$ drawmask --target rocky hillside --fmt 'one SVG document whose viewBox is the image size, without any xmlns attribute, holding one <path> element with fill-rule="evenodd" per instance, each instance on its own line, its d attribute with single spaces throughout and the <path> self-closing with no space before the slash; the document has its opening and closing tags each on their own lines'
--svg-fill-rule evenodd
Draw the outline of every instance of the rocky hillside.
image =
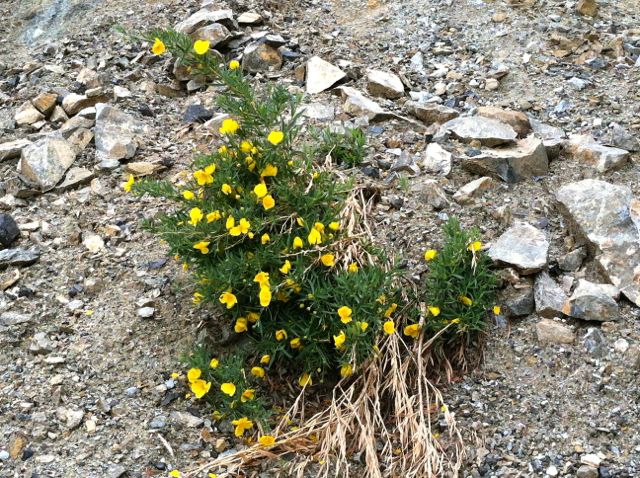
<svg viewBox="0 0 640 478">
<path fill-rule="evenodd" d="M 367 134 L 367 161 L 347 173 L 366 186 L 375 200 L 373 217 L 377 242 L 402 257 L 409 273 L 417 278 L 428 269 L 421 254 L 440 245 L 440 227 L 451 215 L 482 229 L 484 246 L 500 271 L 502 308 L 487 336 L 482 367 L 441 387 L 466 442 L 466 459 L 459 476 L 635 477 L 640 475 L 639 389 L 640 353 L 640 119 L 640 9 L 635 0 L 503 0 L 309 1 L 293 2 L 164 0 L 156 2 L 49 0 L 0 2 L 0 181 L 0 476 L 122 477 L 166 476 L 169 470 L 204 462 L 238 447 L 229 423 L 215 423 L 190 402 L 171 374 L 180 370 L 179 358 L 197 338 L 205 340 L 210 319 L 191 306 L 188 278 L 139 222 L 164 207 L 158 200 L 130 198 L 120 187 L 129 175 L 177 178 L 195 152 L 210 149 L 221 118 L 213 103 L 220 89 L 201 82 L 167 58 L 152 55 L 147 44 L 119 32 L 118 26 L 131 34 L 162 26 L 208 40 L 225 59 L 237 59 L 258 83 L 277 82 L 304 96 L 308 124 L 359 127 Z"/>
</svg>

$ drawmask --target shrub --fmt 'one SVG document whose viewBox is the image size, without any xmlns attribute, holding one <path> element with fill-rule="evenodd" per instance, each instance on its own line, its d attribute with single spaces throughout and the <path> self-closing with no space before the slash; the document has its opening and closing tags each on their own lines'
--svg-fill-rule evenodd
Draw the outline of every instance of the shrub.
<svg viewBox="0 0 640 478">
<path fill-rule="evenodd" d="M 365 156 L 365 150 L 366 138 L 363 132 L 359 129 L 355 128 L 353 129 L 349 128 L 342 132 L 338 131 L 333 131 L 327 128 L 313 133 L 317 145 L 314 153 L 316 157 L 321 157 L 330 156 L 336 164 L 352 167 L 358 166 L 363 160 Z"/>
</svg>

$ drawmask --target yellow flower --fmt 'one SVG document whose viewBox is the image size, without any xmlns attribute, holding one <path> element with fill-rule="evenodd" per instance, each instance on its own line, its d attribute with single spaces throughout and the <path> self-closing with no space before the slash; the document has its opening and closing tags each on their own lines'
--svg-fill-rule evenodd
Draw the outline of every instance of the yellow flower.
<svg viewBox="0 0 640 478">
<path fill-rule="evenodd" d="M 226 221 L 226 225 L 225 226 L 227 230 L 228 230 L 232 229 L 235 225 L 235 220 L 233 216 L 229 216 Z"/>
<path fill-rule="evenodd" d="M 218 153 L 223 155 L 227 153 L 228 151 L 228 147 L 225 145 L 224 145 L 219 148 L 218 149 Z"/>
<path fill-rule="evenodd" d="M 187 374 L 187 378 L 190 383 L 192 383 L 200 378 L 202 373 L 200 369 L 198 368 L 191 368 L 188 372 Z"/>
<path fill-rule="evenodd" d="M 352 309 L 346 306 L 342 306 L 337 311 L 339 316 L 342 323 L 346 324 L 352 321 Z"/>
<path fill-rule="evenodd" d="M 368 328 L 369 324 L 366 322 L 357 322 L 362 331 L 362 332 L 366 332 L 366 331 Z"/>
<path fill-rule="evenodd" d="M 133 175 L 129 175 L 129 177 L 126 183 L 122 184 L 124 185 L 122 186 L 125 191 L 126 192 L 130 192 L 131 189 L 135 182 L 135 179 Z"/>
<path fill-rule="evenodd" d="M 428 311 L 435 317 L 437 317 L 440 313 L 441 312 L 439 307 L 435 306 L 428 306 Z"/>
<path fill-rule="evenodd" d="M 190 224 L 195 227 L 204 217 L 203 213 L 198 207 L 191 209 L 189 215 L 190 215 L 190 219 L 189 224 Z"/>
<path fill-rule="evenodd" d="M 390 318 L 391 316 L 396 310 L 398 306 L 396 303 L 392 303 L 387 309 L 384 314 L 385 319 L 386 318 Z"/>
<path fill-rule="evenodd" d="M 343 364 L 340 369 L 340 373 L 341 377 L 345 378 L 348 377 L 353 374 L 353 368 L 351 364 Z"/>
<path fill-rule="evenodd" d="M 480 250 L 482 248 L 482 244 L 480 241 L 476 241 L 469 244 L 469 245 L 467 249 L 472 252 L 476 252 Z"/>
<path fill-rule="evenodd" d="M 312 228 L 308 236 L 308 241 L 310 245 L 322 244 L 322 239 L 320 231 L 318 231 L 316 227 Z"/>
<path fill-rule="evenodd" d="M 235 395 L 236 391 L 236 387 L 233 383 L 227 382 L 226 382 L 221 385 L 220 390 L 225 394 L 231 397 Z"/>
<path fill-rule="evenodd" d="M 270 355 L 266 354 L 261 357 L 260 362 L 262 364 L 267 365 L 269 364 L 271 359 Z"/>
<path fill-rule="evenodd" d="M 222 216 L 219 210 L 216 210 L 212 212 L 207 214 L 206 217 L 208 223 L 210 223 L 221 219 L 223 217 Z"/>
<path fill-rule="evenodd" d="M 253 389 L 247 389 L 242 393 L 241 398 L 241 402 L 243 402 L 243 403 L 247 401 L 252 400 L 255 398 L 255 390 Z"/>
<path fill-rule="evenodd" d="M 218 367 L 219 365 L 219 360 L 216 358 L 212 358 L 209 365 L 210 365 L 210 368 L 214 369 Z"/>
<path fill-rule="evenodd" d="M 286 331 L 287 330 L 281 329 L 277 331 L 276 330 L 275 337 L 277 341 L 281 341 L 287 338 L 287 336 L 288 336 Z"/>
<path fill-rule="evenodd" d="M 173 470 L 169 472 L 169 476 L 175 478 L 180 478 L 182 475 L 180 471 L 173 469 L 175 470 Z M 157 41 L 159 41 L 158 39 Z"/>
<path fill-rule="evenodd" d="M 248 312 L 247 315 L 248 322 L 255 323 L 260 319 L 260 314 L 255 312 Z"/>
<path fill-rule="evenodd" d="M 242 141 L 240 145 L 240 148 L 242 152 L 246 154 L 250 153 L 253 147 L 252 143 L 248 141 Z"/>
<path fill-rule="evenodd" d="M 301 217 L 297 217 L 296 220 L 297 224 L 301 227 L 303 227 L 305 226 L 305 222 L 303 218 Z"/>
<path fill-rule="evenodd" d="M 153 45 L 151 49 L 152 53 L 156 55 L 162 55 L 166 50 L 165 44 L 158 38 L 155 38 L 154 44 Z"/>
<path fill-rule="evenodd" d="M 461 320 L 460 318 L 456 318 L 448 321 L 445 322 L 452 324 L 457 324 L 461 322 Z"/>
<path fill-rule="evenodd" d="M 293 244 L 293 248 L 294 250 L 299 249 L 303 247 L 303 242 L 301 238 L 296 236 L 294 239 Z"/>
<path fill-rule="evenodd" d="M 175 372 L 170 375 L 172 379 L 176 380 L 177 379 L 180 377 L 180 374 Z"/>
<path fill-rule="evenodd" d="M 437 255 L 438 252 L 437 251 L 433 249 L 428 249 L 430 250 L 425 251 L 424 256 L 425 261 L 429 262 L 430 261 L 434 259 Z"/>
<path fill-rule="evenodd" d="M 299 338 L 295 338 L 290 341 L 290 345 L 292 349 L 299 349 L 301 346 L 301 339 Z"/>
<path fill-rule="evenodd" d="M 335 221 L 333 222 L 331 222 L 328 227 L 332 230 L 334 231 L 338 231 L 340 228 L 340 223 Z"/>
<path fill-rule="evenodd" d="M 285 260 L 285 262 L 284 264 L 279 270 L 281 273 L 286 275 L 287 274 L 290 272 L 292 266 L 289 260 Z"/>
<path fill-rule="evenodd" d="M 496 304 L 493 308 L 493 313 L 496 315 L 500 315 L 501 313 L 501 307 L 497 305 Z"/>
<path fill-rule="evenodd" d="M 211 386 L 211 382 L 207 382 L 204 380 L 198 379 L 200 380 L 196 380 L 190 384 L 190 388 L 193 393 L 197 399 L 202 398 L 210 390 Z"/>
<path fill-rule="evenodd" d="M 236 321 L 234 328 L 235 332 L 238 333 L 242 333 L 247 331 L 248 329 L 248 323 L 247 319 L 243 317 L 239 317 Z"/>
<path fill-rule="evenodd" d="M 214 473 L 208 473 L 207 477 L 210 478 L 218 478 L 218 475 Z"/>
<path fill-rule="evenodd" d="M 277 175 L 278 169 L 277 167 L 271 164 L 269 164 L 262 170 L 261 175 L 261 177 L 274 177 Z"/>
<path fill-rule="evenodd" d="M 256 196 L 260 199 L 267 195 L 268 193 L 267 187 L 265 183 L 259 183 L 254 187 L 253 191 Z"/>
<path fill-rule="evenodd" d="M 225 183 L 221 186 L 221 190 L 223 194 L 228 195 L 232 193 L 233 191 L 233 189 L 229 184 Z"/>
<path fill-rule="evenodd" d="M 266 233 L 261 236 L 261 242 L 263 245 L 268 243 L 270 241 L 270 237 L 268 233 Z"/>
<path fill-rule="evenodd" d="M 298 382 L 301 387 L 304 387 L 308 385 L 311 386 L 312 384 L 312 379 L 310 375 L 311 374 L 305 373 L 299 377 Z"/>
<path fill-rule="evenodd" d="M 263 446 L 270 446 L 274 445 L 276 441 L 275 437 L 269 435 L 265 435 L 260 437 L 259 436 L 258 442 Z"/>
<path fill-rule="evenodd" d="M 232 236 L 238 236 L 242 234 L 246 234 L 249 232 L 250 224 L 245 218 L 242 218 L 237 226 L 231 227 L 230 231 L 229 229 L 229 234 Z"/>
<path fill-rule="evenodd" d="M 335 346 L 338 350 L 342 349 L 347 338 L 343 330 L 337 335 L 333 336 Z"/>
<path fill-rule="evenodd" d="M 327 267 L 333 267 L 335 264 L 335 256 L 332 254 L 323 254 L 320 259 L 323 265 Z"/>
<path fill-rule="evenodd" d="M 274 198 L 270 195 L 268 195 L 263 198 L 262 203 L 265 210 L 269 210 L 275 206 L 275 202 Z"/>
<path fill-rule="evenodd" d="M 394 333 L 395 331 L 395 326 L 393 320 L 389 320 L 384 323 L 383 328 L 384 332 L 388 335 L 390 335 Z"/>
<path fill-rule="evenodd" d="M 240 67 L 240 63 L 236 60 L 231 60 L 229 64 L 229 69 L 231 70 L 235 70 L 239 68 Z"/>
<path fill-rule="evenodd" d="M 248 419 L 248 418 L 244 417 L 239 419 L 231 421 L 235 428 L 234 433 L 236 437 L 241 437 L 247 429 L 253 428 L 253 422 Z"/>
<path fill-rule="evenodd" d="M 237 303 L 237 297 L 231 292 L 231 288 L 230 290 L 225 291 L 219 298 L 220 303 L 225 304 L 227 309 L 230 309 L 234 307 Z"/>
<path fill-rule="evenodd" d="M 254 277 L 253 281 L 261 285 L 259 286 L 269 286 L 269 273 L 264 272 L 260 272 Z"/>
<path fill-rule="evenodd" d="M 194 43 L 193 47 L 195 52 L 200 55 L 203 55 L 209 50 L 210 46 L 210 42 L 206 40 L 198 40 Z"/>
<path fill-rule="evenodd" d="M 269 286 L 261 286 L 260 288 L 259 297 L 260 303 L 262 307 L 268 307 L 270 304 L 272 298 L 272 294 Z"/>
<path fill-rule="evenodd" d="M 199 185 L 202 186 L 213 183 L 213 175 L 212 175 L 215 170 L 215 165 L 211 165 L 202 170 L 198 170 L 193 173 L 193 175 Z"/>
<path fill-rule="evenodd" d="M 232 119 L 224 119 L 221 126 L 219 129 L 219 132 L 224 135 L 225 134 L 234 134 L 239 130 L 240 126 L 238 122 Z"/>
<path fill-rule="evenodd" d="M 353 273 L 354 273 L 358 272 L 359 268 L 357 263 L 350 263 L 348 267 L 348 272 Z"/>
<path fill-rule="evenodd" d="M 419 336 L 420 332 L 420 325 L 418 324 L 413 324 L 404 327 L 404 334 L 411 337 L 415 339 Z"/>
<path fill-rule="evenodd" d="M 280 131 L 275 130 L 270 132 L 267 139 L 271 144 L 276 145 L 277 145 L 283 141 L 284 137 L 284 133 Z"/>
<path fill-rule="evenodd" d="M 467 306 L 471 306 L 473 303 L 472 299 L 464 295 L 460 295 L 459 298 L 460 302 Z"/>
<path fill-rule="evenodd" d="M 202 241 L 195 244 L 194 244 L 193 248 L 199 250 L 202 254 L 206 254 L 210 252 L 208 247 L 211 243 L 208 241 Z"/>
<path fill-rule="evenodd" d="M 255 366 L 251 370 L 251 374 L 255 377 L 259 378 L 263 378 L 265 376 L 265 372 L 264 368 Z"/>
<path fill-rule="evenodd" d="M 193 192 L 189 190 L 185 190 L 182 194 L 185 200 L 193 200 L 195 196 Z"/>
<path fill-rule="evenodd" d="M 320 222 L 316 222 L 313 227 L 319 232 L 322 233 L 324 232 L 325 228 L 324 224 Z"/>
</svg>

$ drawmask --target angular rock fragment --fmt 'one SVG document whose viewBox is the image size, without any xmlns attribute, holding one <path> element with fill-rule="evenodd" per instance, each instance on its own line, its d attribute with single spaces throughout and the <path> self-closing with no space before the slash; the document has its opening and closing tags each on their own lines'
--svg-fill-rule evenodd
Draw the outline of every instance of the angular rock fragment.
<svg viewBox="0 0 640 478">
<path fill-rule="evenodd" d="M 571 317 L 593 321 L 611 321 L 619 319 L 619 309 L 616 301 L 612 298 L 611 293 L 610 286 L 606 284 L 598 284 L 590 282 L 586 280 L 580 280 L 577 287 L 570 298 L 568 299 L 563 308 L 563 313 Z"/>
<path fill-rule="evenodd" d="M 16 248 L 14 249 L 8 249 L 0 250 L 0 268 L 11 266 L 19 266 L 30 265 L 36 262 L 40 256 L 40 252 L 34 249 L 29 250 L 20 248 Z"/>
<path fill-rule="evenodd" d="M 346 73 L 336 66 L 324 60 L 317 56 L 314 56 L 308 60 L 306 67 L 306 91 L 310 94 L 317 94 L 330 88 L 346 77 Z"/>
<path fill-rule="evenodd" d="M 425 155 L 423 163 L 424 170 L 430 173 L 446 176 L 451 172 L 452 166 L 452 154 L 443 148 L 437 143 L 429 143 L 425 151 Z"/>
<path fill-rule="evenodd" d="M 62 183 L 56 187 L 55 191 L 65 191 L 73 188 L 87 183 L 96 176 L 92 171 L 85 168 L 75 167 L 71 167 L 67 173 Z"/>
<path fill-rule="evenodd" d="M 0 244 L 6 248 L 10 246 L 20 235 L 20 230 L 17 225 L 14 219 L 8 214 L 0 213 Z"/>
<path fill-rule="evenodd" d="M 488 254 L 495 261 L 511 265 L 517 268 L 524 274 L 528 274 L 537 272 L 547 265 L 547 255 L 549 247 L 549 243 L 544 232 L 527 223 L 518 223 L 510 228 L 498 238 L 498 239 L 490 248 Z"/>
<path fill-rule="evenodd" d="M 577 228 L 577 232 L 586 239 L 595 250 L 595 259 L 600 265 L 608 277 L 609 281 L 634 303 L 640 306 L 640 231 L 634 221 L 633 205 L 636 204 L 631 191 L 628 187 L 609 183 L 599 180 L 588 179 L 568 184 L 559 189 L 556 195 L 561 211 Z"/>
<path fill-rule="evenodd" d="M 32 100 L 33 104 L 38 111 L 47 117 L 51 113 L 56 105 L 58 95 L 54 93 L 42 93 Z"/>
<path fill-rule="evenodd" d="M 596 16 L 598 9 L 597 5 L 596 0 L 579 0 L 576 6 L 576 10 L 579 14 L 592 17 Z"/>
<path fill-rule="evenodd" d="M 524 281 L 513 286 L 509 286 L 500 292 L 499 297 L 500 304 L 503 304 L 503 312 L 509 316 L 516 317 L 526 316 L 534 312 L 535 308 L 533 287 L 530 282 Z"/>
<path fill-rule="evenodd" d="M 640 140 L 635 136 L 630 133 L 620 125 L 616 123 L 613 123 L 609 139 L 607 144 L 611 146 L 632 152 L 640 151 Z"/>
<path fill-rule="evenodd" d="M 579 135 L 575 135 L 570 138 L 569 148 L 575 159 L 581 162 L 595 167 L 597 171 L 604 172 L 622 167 L 627 161 L 629 157 L 629 152 L 622 149 L 604 146 L 595 142 L 590 136 Z"/>
<path fill-rule="evenodd" d="M 53 189 L 57 183 L 61 180 L 67 170 L 75 161 L 76 153 L 73 147 L 65 139 L 49 138 L 44 138 L 23 149 L 21 158 L 18 164 L 18 172 L 21 178 L 26 184 L 43 192 Z"/>
<path fill-rule="evenodd" d="M 351 87 L 342 86 L 340 90 L 345 101 L 343 105 L 344 111 L 354 116 L 361 116 L 366 117 L 371 121 L 388 116 L 384 109 L 376 102 L 366 97 L 359 91 Z"/>
<path fill-rule="evenodd" d="M 247 46 L 244 50 L 242 61 L 242 67 L 244 71 L 255 73 L 274 70 L 278 70 L 282 67 L 283 59 L 282 55 L 279 50 L 266 43 L 254 43 Z"/>
<path fill-rule="evenodd" d="M 545 148 L 542 141 L 530 135 L 527 139 L 518 140 L 516 144 L 492 149 L 484 149 L 481 154 L 465 158 L 462 164 L 464 169 L 477 174 L 494 176 L 506 182 L 513 183 L 524 180 L 547 175 L 549 163 Z"/>
<path fill-rule="evenodd" d="M 421 200 L 428 205 L 434 210 L 441 210 L 449 207 L 451 203 L 447 195 L 440 185 L 439 185 L 437 180 L 429 179 L 420 184 L 416 184 L 416 186 L 413 190 L 417 192 Z"/>
<path fill-rule="evenodd" d="M 103 161 L 127 159 L 133 157 L 139 145 L 139 142 L 146 129 L 143 123 L 137 120 L 132 116 L 106 104 L 98 104 L 97 109 L 95 132 L 96 156 L 99 161 Z"/>
<path fill-rule="evenodd" d="M 229 30 L 224 25 L 217 23 L 216 23 L 199 28 L 191 36 L 193 40 L 205 40 L 210 42 L 210 47 L 214 48 L 225 45 L 232 37 Z"/>
<path fill-rule="evenodd" d="M 260 14 L 253 12 L 245 12 L 240 15 L 237 20 L 240 25 L 256 25 L 262 23 L 263 18 Z"/>
<path fill-rule="evenodd" d="M 482 144 L 486 146 L 495 146 L 515 141 L 517 137 L 517 133 L 511 126 L 494 119 L 477 116 L 461 117 L 453 119 L 445 123 L 442 127 L 452 133 L 455 137 L 464 142 L 470 142 L 477 139 Z"/>
<path fill-rule="evenodd" d="M 495 119 L 511 126 L 515 130 L 519 137 L 526 137 L 531 131 L 531 125 L 528 116 L 521 112 L 489 106 L 483 106 L 478 108 L 477 113 L 480 116 Z"/>
<path fill-rule="evenodd" d="M 67 115 L 72 116 L 86 108 L 94 106 L 99 103 L 106 102 L 109 98 L 103 95 L 98 95 L 90 97 L 83 95 L 72 93 L 63 98 L 62 107 Z"/>
<path fill-rule="evenodd" d="M 431 103 L 421 103 L 414 101 L 407 101 L 405 105 L 407 112 L 422 121 L 428 126 L 432 124 L 443 124 L 459 116 L 459 112 L 456 110 L 442 105 Z"/>
<path fill-rule="evenodd" d="M 232 10 L 216 10 L 202 9 L 192 15 L 175 26 L 175 30 L 180 33 L 189 34 L 193 33 L 198 29 L 212 23 L 221 23 L 231 27 L 233 26 L 233 14 Z"/>
<path fill-rule="evenodd" d="M 0 144 L 0 161 L 14 158 L 19 156 L 24 148 L 32 144 L 30 140 L 22 139 L 13 141 L 9 142 Z"/>
<path fill-rule="evenodd" d="M 562 313 L 567 298 L 562 289 L 547 272 L 543 271 L 536 276 L 534 283 L 534 296 L 536 312 L 539 316 L 550 318 L 556 317 Z"/>
<path fill-rule="evenodd" d="M 16 112 L 14 118 L 17 126 L 25 126 L 34 124 L 44 119 L 45 117 L 42 113 L 35 108 L 31 102 L 27 101 L 20 106 Z"/>
<path fill-rule="evenodd" d="M 396 99 L 402 97 L 404 93 L 404 85 L 398 76 L 392 73 L 379 70 L 369 70 L 367 73 L 367 91 L 373 96 L 391 99 Z"/>
<path fill-rule="evenodd" d="M 536 324 L 536 334 L 539 341 L 545 343 L 570 344 L 575 341 L 575 335 L 571 327 L 554 320 L 547 319 L 543 319 Z"/>
<path fill-rule="evenodd" d="M 467 183 L 463 186 L 453 195 L 453 199 L 459 204 L 466 204 L 470 202 L 477 196 L 484 191 L 490 189 L 493 185 L 493 180 L 489 177 L 483 177 Z"/>
</svg>

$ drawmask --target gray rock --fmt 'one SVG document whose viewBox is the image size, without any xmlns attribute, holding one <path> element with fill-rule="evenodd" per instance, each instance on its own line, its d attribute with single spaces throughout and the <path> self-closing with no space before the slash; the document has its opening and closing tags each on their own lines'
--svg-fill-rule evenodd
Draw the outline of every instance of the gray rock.
<svg viewBox="0 0 640 478">
<path fill-rule="evenodd" d="M 114 107 L 104 104 L 98 104 L 96 107 L 97 112 L 96 119 L 95 133 L 96 155 L 98 161 L 103 161 L 127 159 L 132 158 L 135 154 L 142 136 L 146 130 L 145 125 L 130 115 L 121 111 Z"/>
<path fill-rule="evenodd" d="M 600 322 L 617 320 L 620 318 L 618 305 L 611 295 L 610 287 L 604 287 L 608 284 L 596 284 L 583 279 L 578 282 L 578 285 L 571 296 L 565 303 L 562 312 L 571 317 L 592 321 L 600 321 Z"/>
<path fill-rule="evenodd" d="M 202 418 L 194 416 L 190 413 L 175 411 L 170 414 L 171 421 L 177 425 L 189 428 L 195 428 L 200 426 L 205 422 Z"/>
<path fill-rule="evenodd" d="M 490 106 L 482 106 L 478 108 L 477 113 L 480 116 L 497 120 L 501 122 L 509 125 L 515 130 L 519 137 L 526 137 L 531 131 L 531 125 L 529 119 L 526 114 L 517 111 Z"/>
<path fill-rule="evenodd" d="M 453 195 L 453 199 L 459 204 L 468 204 L 477 196 L 483 192 L 493 187 L 493 180 L 489 177 L 483 177 L 467 183 L 463 186 Z"/>
<path fill-rule="evenodd" d="M 9 326 L 18 325 L 31 322 L 32 318 L 31 316 L 18 313 L 16 312 L 8 311 L 0 314 L 0 326 L 9 327 Z"/>
<path fill-rule="evenodd" d="M 500 293 L 500 303 L 503 304 L 503 312 L 509 316 L 517 317 L 530 315 L 535 311 L 533 286 L 528 282 L 524 282 L 513 286 L 509 286 Z"/>
<path fill-rule="evenodd" d="M 0 213 L 0 244 L 5 247 L 9 247 L 20 235 L 20 231 L 14 219 L 8 214 Z"/>
<path fill-rule="evenodd" d="M 464 169 L 477 174 L 494 176 L 506 182 L 513 183 L 523 180 L 547 175 L 549 163 L 543 142 L 532 135 L 522 140 L 518 140 L 516 144 L 494 149 L 484 149 L 480 155 L 465 158 L 462 164 Z"/>
<path fill-rule="evenodd" d="M 587 251 L 585 247 L 579 247 L 567 254 L 560 258 L 558 262 L 560 269 L 564 271 L 571 272 L 577 271 L 581 266 L 587 256 Z"/>
<path fill-rule="evenodd" d="M 396 99 L 402 97 L 404 94 L 404 86 L 400 78 L 395 74 L 379 70 L 368 70 L 366 75 L 367 81 L 367 91 L 373 96 L 391 99 Z"/>
<path fill-rule="evenodd" d="M 64 422 L 67 429 L 72 430 L 78 427 L 82 422 L 85 413 L 81 410 L 76 410 L 70 409 L 60 408 L 56 410 L 56 415 L 59 421 Z"/>
<path fill-rule="evenodd" d="M 232 10 L 217 10 L 201 9 L 186 19 L 175 26 L 175 30 L 180 33 L 191 34 L 200 28 L 213 23 L 222 23 L 228 26 L 232 26 L 233 22 L 233 14 Z"/>
<path fill-rule="evenodd" d="M 593 166 L 598 172 L 604 172 L 622 167 L 627 161 L 629 157 L 629 152 L 625 150 L 601 145 L 597 143 L 590 136 L 580 135 L 574 135 L 570 138 L 569 149 L 574 157 L 576 159 L 582 163 Z"/>
<path fill-rule="evenodd" d="M 28 140 L 24 139 L 17 140 L 1 144 L 0 145 L 0 161 L 2 161 L 20 156 L 21 153 L 24 148 L 32 144 L 32 142 Z"/>
<path fill-rule="evenodd" d="M 244 12 L 236 19 L 240 25 L 256 25 L 262 23 L 263 18 L 260 14 L 253 12 Z"/>
<path fill-rule="evenodd" d="M 354 116 L 362 116 L 368 118 L 371 122 L 375 119 L 381 119 L 385 114 L 385 112 L 379 104 L 372 100 L 366 97 L 359 91 L 351 87 L 342 86 L 340 90 L 345 101 L 343 107 L 344 111 Z"/>
<path fill-rule="evenodd" d="M 571 88 L 576 91 L 581 91 L 585 89 L 589 84 L 589 82 L 585 80 L 575 77 L 573 77 L 568 80 L 566 80 L 566 84 Z"/>
<path fill-rule="evenodd" d="M 640 306 L 640 284 L 636 278 L 640 269 L 640 230 L 634 222 L 633 204 L 637 204 L 629 187 L 614 185 L 600 180 L 588 179 L 568 184 L 559 189 L 556 195 L 562 213 L 576 226 L 577 232 L 587 240 L 595 250 L 595 259 L 607 275 L 610 282 L 620 289 L 622 293 L 634 303 Z"/>
<path fill-rule="evenodd" d="M 272 46 L 266 43 L 254 43 L 249 45 L 244 49 L 242 61 L 242 67 L 244 71 L 255 73 L 276 70 L 278 70 L 282 67 L 283 59 L 281 52 Z"/>
<path fill-rule="evenodd" d="M 33 337 L 29 345 L 29 350 L 32 354 L 36 355 L 40 355 L 47 354 L 53 351 L 55 345 L 53 341 L 48 338 L 46 333 L 42 332 L 37 332 Z"/>
<path fill-rule="evenodd" d="M 193 40 L 205 40 L 210 42 L 210 48 L 214 48 L 224 46 L 232 37 L 228 29 L 224 25 L 217 23 L 216 23 L 202 27 L 195 31 L 191 36 Z"/>
<path fill-rule="evenodd" d="M 534 294 L 536 313 L 542 317 L 551 318 L 555 317 L 562 313 L 567 298 L 563 290 L 545 270 L 536 276 L 534 283 Z"/>
<path fill-rule="evenodd" d="M 64 110 L 61 106 L 56 105 L 53 110 L 49 118 L 49 121 L 55 124 L 60 124 L 65 122 L 70 119 Z"/>
<path fill-rule="evenodd" d="M 65 96 L 62 102 L 62 107 L 67 115 L 72 116 L 78 113 L 83 109 L 94 106 L 99 103 L 106 102 L 109 98 L 103 95 L 97 95 L 89 98 L 87 95 L 81 95 L 72 93 L 66 96 Z"/>
<path fill-rule="evenodd" d="M 624 356 L 624 365 L 634 370 L 640 370 L 640 345 L 636 344 L 631 344 L 627 352 Z"/>
<path fill-rule="evenodd" d="M 457 138 L 464 142 L 470 142 L 474 140 L 479 140 L 484 146 L 495 146 L 515 141 L 517 137 L 516 131 L 510 126 L 500 121 L 494 119 L 477 116 L 463 117 L 453 119 L 443 124 L 443 128 L 451 133 Z"/>
<path fill-rule="evenodd" d="M 29 250 L 20 248 L 16 248 L 14 249 L 5 249 L 0 251 L 0 268 L 11 266 L 17 266 L 30 265 L 36 262 L 40 256 L 40 252 L 34 249 Z"/>
<path fill-rule="evenodd" d="M 166 419 L 162 416 L 157 416 L 153 418 L 149 424 L 150 429 L 160 429 L 165 428 L 167 424 Z"/>
<path fill-rule="evenodd" d="M 625 354 L 629 348 L 629 343 L 626 339 L 622 338 L 618 339 L 614 343 L 613 347 L 615 351 L 621 354 Z"/>
<path fill-rule="evenodd" d="M 434 210 L 441 210 L 449 207 L 451 203 L 447 195 L 443 189 L 436 180 L 429 179 L 422 182 L 422 184 L 417 183 L 413 190 L 418 193 L 420 199 Z"/>
<path fill-rule="evenodd" d="M 428 126 L 434 124 L 443 124 L 459 116 L 458 110 L 434 103 L 422 103 L 414 101 L 406 101 L 405 106 L 407 112 L 422 121 Z"/>
<path fill-rule="evenodd" d="M 125 467 L 121 465 L 115 464 L 110 464 L 107 470 L 107 478 L 120 478 L 127 473 L 127 471 Z"/>
<path fill-rule="evenodd" d="M 612 129 L 609 137 L 608 144 L 614 147 L 633 152 L 640 151 L 640 140 L 629 132 L 627 130 L 617 123 L 612 123 Z"/>
<path fill-rule="evenodd" d="M 452 167 L 452 154 L 443 148 L 437 143 L 431 143 L 427 145 L 423 165 L 426 172 L 446 176 L 450 174 Z"/>
<path fill-rule="evenodd" d="M 416 165 L 414 157 L 407 152 L 406 151 L 402 151 L 399 157 L 395 160 L 394 164 L 390 167 L 390 172 L 406 172 L 410 174 L 416 175 L 420 173 L 420 168 Z"/>
<path fill-rule="evenodd" d="M 587 465 L 583 465 L 578 468 L 578 469 L 576 473 L 576 478 L 597 478 L 599 477 L 599 473 L 598 469 Z"/>
<path fill-rule="evenodd" d="M 607 355 L 608 351 L 605 338 L 601 331 L 597 328 L 591 327 L 593 328 L 589 328 L 583 339 L 583 343 L 588 353 L 596 358 L 602 358 Z"/>
<path fill-rule="evenodd" d="M 138 308 L 137 314 L 139 317 L 144 318 L 151 318 L 153 317 L 155 313 L 155 309 L 152 307 L 143 307 L 139 309 Z"/>
<path fill-rule="evenodd" d="M 568 344 L 573 343 L 575 339 L 575 335 L 571 327 L 554 320 L 547 319 L 543 319 L 536 324 L 536 334 L 539 341 L 545 343 Z"/>
<path fill-rule="evenodd" d="M 0 450 L 0 461 L 8 461 L 10 458 L 10 453 L 4 450 Z"/>
<path fill-rule="evenodd" d="M 336 66 L 324 60 L 317 56 L 314 56 L 308 60 L 306 67 L 306 91 L 310 94 L 317 94 L 330 88 L 343 79 L 346 78 L 346 73 Z"/>
<path fill-rule="evenodd" d="M 43 192 L 53 189 L 57 183 L 61 180 L 67 170 L 73 163 L 76 157 L 76 153 L 73 147 L 65 139 L 49 138 L 43 138 L 35 143 L 24 148 L 18 166 L 18 171 L 21 178 L 26 184 Z"/>
<path fill-rule="evenodd" d="M 95 173 L 85 168 L 71 167 L 67 173 L 64 179 L 61 184 L 54 189 L 57 191 L 65 191 L 86 184 L 95 177 Z"/>
<path fill-rule="evenodd" d="M 17 126 L 25 126 L 32 125 L 37 122 L 45 119 L 45 116 L 35 108 L 31 102 L 27 101 L 20 106 L 16 112 L 14 118 Z"/>
<path fill-rule="evenodd" d="M 332 121 L 335 117 L 335 109 L 333 105 L 322 103 L 312 103 L 305 105 L 303 114 L 307 117 L 321 122 Z"/>
<path fill-rule="evenodd" d="M 549 243 L 545 235 L 542 231 L 527 223 L 519 223 L 509 228 L 504 234 L 502 234 L 498 239 L 490 248 L 488 254 L 495 261 L 515 266 L 524 274 L 528 274 L 537 272 L 547 265 L 547 255 L 549 247 Z"/>
</svg>

